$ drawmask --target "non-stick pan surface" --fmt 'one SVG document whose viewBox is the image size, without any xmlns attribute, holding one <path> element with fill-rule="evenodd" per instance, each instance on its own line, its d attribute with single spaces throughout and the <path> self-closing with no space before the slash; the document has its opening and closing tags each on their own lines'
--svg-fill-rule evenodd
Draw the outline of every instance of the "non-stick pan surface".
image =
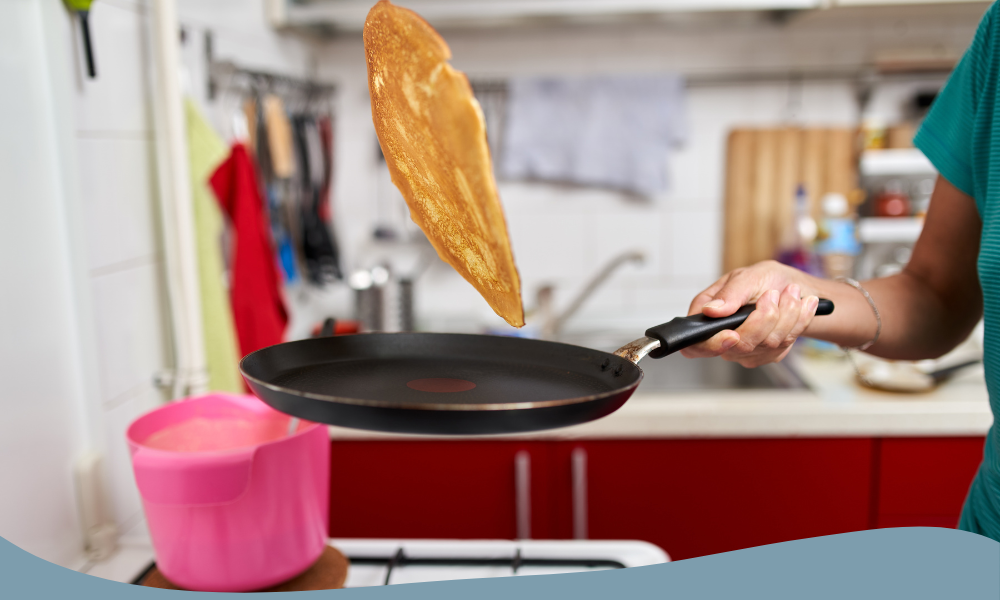
<svg viewBox="0 0 1000 600">
<path fill-rule="evenodd" d="M 637 363 L 646 355 L 657 359 L 704 340 L 720 331 L 738 327 L 756 308 L 748 304 L 729 317 L 713 319 L 701 315 L 683 316 L 645 331 L 646 336 L 626 345 L 613 354 L 565 344 L 529 339 L 480 335 L 417 333 L 364 334 L 311 339 L 280 344 L 252 352 L 241 361 L 241 370 L 252 391 L 273 408 L 304 419 L 336 425 L 384 432 L 463 435 L 525 432 L 567 426 L 594 420 L 614 412 L 630 397 L 643 377 Z M 829 300 L 820 300 L 816 315 L 831 314 L 834 305 Z"/>
<path fill-rule="evenodd" d="M 530 339 L 477 335 L 420 333 L 356 334 L 277 344 L 250 354 L 241 361 L 241 370 L 253 392 L 277 410 L 312 421 L 377 431 L 431 434 L 480 434 L 524 432 L 583 423 L 612 413 L 630 397 L 643 376 L 637 365 L 616 355 L 581 347 Z"/>
</svg>

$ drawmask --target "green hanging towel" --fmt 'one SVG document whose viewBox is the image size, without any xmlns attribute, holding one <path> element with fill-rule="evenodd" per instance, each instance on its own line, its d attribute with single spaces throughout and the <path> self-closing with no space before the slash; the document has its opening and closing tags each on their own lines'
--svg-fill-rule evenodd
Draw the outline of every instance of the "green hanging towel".
<svg viewBox="0 0 1000 600">
<path fill-rule="evenodd" d="M 206 121 L 193 101 L 186 98 L 185 107 L 196 244 L 206 357 L 210 391 L 245 393 L 244 383 L 238 371 L 239 356 L 233 317 L 225 283 L 225 272 L 222 254 L 221 239 L 224 223 L 218 203 L 208 185 L 209 177 L 228 154 L 227 146 Z"/>
</svg>

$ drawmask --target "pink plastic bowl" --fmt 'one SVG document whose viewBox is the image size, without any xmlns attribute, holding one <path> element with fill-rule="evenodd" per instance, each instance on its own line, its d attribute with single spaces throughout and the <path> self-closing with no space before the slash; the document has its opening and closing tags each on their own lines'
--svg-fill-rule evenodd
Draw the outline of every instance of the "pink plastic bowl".
<svg viewBox="0 0 1000 600">
<path fill-rule="evenodd" d="M 275 411 L 253 396 L 213 394 L 163 406 L 136 419 L 126 431 L 134 469 L 159 567 L 167 579 L 188 590 L 231 592 L 262 589 L 295 577 L 317 560 L 325 547 L 328 528 L 330 446 L 325 426 L 302 421 L 293 435 L 286 435 L 290 417 Z"/>
</svg>

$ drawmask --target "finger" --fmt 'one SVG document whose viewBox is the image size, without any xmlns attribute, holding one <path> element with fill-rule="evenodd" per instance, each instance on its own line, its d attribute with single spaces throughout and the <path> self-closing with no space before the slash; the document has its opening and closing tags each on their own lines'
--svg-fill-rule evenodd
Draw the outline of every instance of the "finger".
<svg viewBox="0 0 1000 600">
<path fill-rule="evenodd" d="M 740 337 L 740 341 L 725 353 L 736 361 L 744 355 L 754 351 L 772 331 L 778 322 L 779 316 L 778 300 L 780 296 L 777 290 L 770 290 L 757 299 L 756 308 L 736 330 Z"/>
<path fill-rule="evenodd" d="M 815 315 L 818 305 L 818 297 L 814 296 L 810 296 L 803 299 L 801 304 L 799 317 L 789 336 L 793 342 L 803 333 L 808 326 Z"/>
<path fill-rule="evenodd" d="M 702 312 L 710 317 L 717 318 L 731 315 L 762 292 L 760 288 L 763 278 L 759 271 L 751 268 L 733 272 L 728 280 L 714 295 L 713 299 L 703 305 Z"/>
<path fill-rule="evenodd" d="M 781 294 L 779 302 L 779 315 L 778 320 L 774 328 L 762 342 L 759 347 L 771 349 L 785 348 L 794 341 L 794 337 L 789 336 L 800 319 L 802 302 L 800 298 L 800 290 L 798 285 L 790 284 Z"/>
<path fill-rule="evenodd" d="M 747 368 L 756 368 L 766 364 L 781 362 L 791 350 L 791 345 L 783 349 L 763 352 L 759 351 L 749 356 L 736 360 L 737 363 Z"/>
<path fill-rule="evenodd" d="M 731 330 L 725 330 L 717 334 L 708 340 L 681 350 L 681 354 L 688 358 L 704 358 L 720 356 L 739 342 L 739 334 Z"/>
<path fill-rule="evenodd" d="M 732 360 L 748 368 L 754 368 L 764 364 L 780 362 L 786 358 L 796 340 L 804 331 L 815 315 L 818 304 L 818 298 L 814 295 L 801 300 L 798 319 L 786 338 L 786 342 L 776 350 L 767 350 L 760 346 L 748 355 L 722 356 L 727 360 Z"/>
<path fill-rule="evenodd" d="M 704 305 L 714 299 L 716 293 L 723 288 L 732 275 L 732 271 L 724 275 L 710 286 L 695 296 L 689 306 L 689 310 L 688 315 L 701 314 Z"/>
<path fill-rule="evenodd" d="M 772 362 L 777 363 L 781 362 L 788 355 L 791 350 L 792 346 L 788 345 Z"/>
</svg>

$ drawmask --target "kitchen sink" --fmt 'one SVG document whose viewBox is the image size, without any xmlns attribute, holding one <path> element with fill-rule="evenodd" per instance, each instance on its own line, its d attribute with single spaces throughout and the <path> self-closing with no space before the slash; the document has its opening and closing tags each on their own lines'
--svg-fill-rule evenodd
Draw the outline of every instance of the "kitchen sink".
<svg viewBox="0 0 1000 600">
<path fill-rule="evenodd" d="M 687 359 L 678 355 L 657 360 L 647 358 L 639 362 L 645 377 L 636 393 L 649 392 L 688 391 L 726 389 L 806 389 L 806 385 L 787 362 L 766 365 L 752 369 L 745 368 L 738 364 L 717 358 L 707 359 Z"/>
<path fill-rule="evenodd" d="M 639 364 L 644 373 L 644 379 L 636 393 L 739 389 L 805 389 L 808 387 L 795 371 L 789 360 L 752 369 L 745 368 L 736 363 L 726 361 L 718 358 L 688 359 L 677 353 L 661 359 L 644 358 Z M 588 333 L 590 334 L 564 335 L 560 341 L 611 352 L 635 338 L 616 332 Z"/>
</svg>

